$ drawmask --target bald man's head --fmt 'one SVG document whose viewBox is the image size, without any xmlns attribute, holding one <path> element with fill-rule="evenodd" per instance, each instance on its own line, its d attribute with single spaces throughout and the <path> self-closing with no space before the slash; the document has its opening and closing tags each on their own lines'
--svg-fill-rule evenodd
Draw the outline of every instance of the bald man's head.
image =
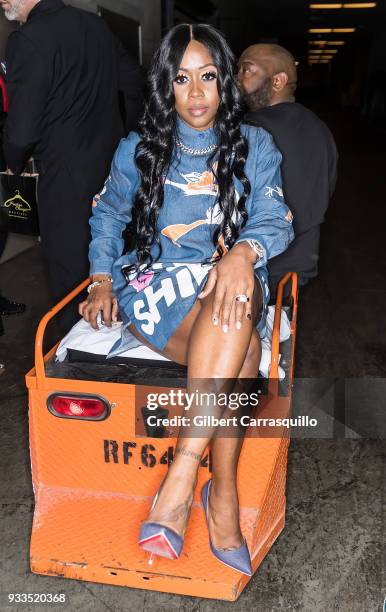
<svg viewBox="0 0 386 612">
<path fill-rule="evenodd" d="M 291 53 L 281 46 L 274 44 L 256 44 L 247 48 L 240 57 L 238 78 L 240 86 L 250 110 L 257 110 L 263 107 L 286 101 L 294 101 L 294 93 L 296 89 L 297 75 L 295 60 Z"/>
</svg>

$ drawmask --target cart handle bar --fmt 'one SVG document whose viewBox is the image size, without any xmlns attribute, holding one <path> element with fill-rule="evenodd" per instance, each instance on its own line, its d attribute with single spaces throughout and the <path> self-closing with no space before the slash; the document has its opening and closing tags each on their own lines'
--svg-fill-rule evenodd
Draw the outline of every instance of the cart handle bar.
<svg viewBox="0 0 386 612">
<path fill-rule="evenodd" d="M 297 300 L 298 282 L 298 276 L 296 272 L 288 272 L 280 281 L 278 285 L 276 302 L 275 307 L 275 313 L 272 337 L 271 362 L 269 373 L 269 378 L 274 378 L 278 379 L 279 351 L 280 335 L 281 312 L 284 286 L 291 280 L 292 280 L 291 294 L 293 307 L 293 314 L 291 324 L 296 320 Z"/>
<path fill-rule="evenodd" d="M 46 313 L 41 320 L 38 326 L 35 343 L 35 368 L 37 381 L 42 380 L 45 376 L 45 371 L 43 351 L 43 340 L 47 325 L 53 318 L 57 314 L 89 285 L 91 279 L 87 278 L 64 298 Z"/>
</svg>

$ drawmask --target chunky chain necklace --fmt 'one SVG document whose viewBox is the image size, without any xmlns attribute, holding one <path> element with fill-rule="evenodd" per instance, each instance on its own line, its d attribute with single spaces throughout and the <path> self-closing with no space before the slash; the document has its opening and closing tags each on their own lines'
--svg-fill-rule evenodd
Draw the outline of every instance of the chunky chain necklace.
<svg viewBox="0 0 386 612">
<path fill-rule="evenodd" d="M 202 156 L 210 154 L 218 148 L 218 144 L 213 144 L 208 146 L 204 148 L 198 149 L 192 148 L 187 146 L 183 143 L 178 140 L 176 140 L 176 146 L 178 147 L 185 153 L 196 156 Z"/>
</svg>

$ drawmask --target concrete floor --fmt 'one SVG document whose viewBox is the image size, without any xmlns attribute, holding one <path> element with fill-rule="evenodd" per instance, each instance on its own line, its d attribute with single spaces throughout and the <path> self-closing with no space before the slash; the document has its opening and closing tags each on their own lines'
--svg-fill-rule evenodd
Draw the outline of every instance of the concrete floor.
<svg viewBox="0 0 386 612">
<path fill-rule="evenodd" d="M 0 258 L 0 265 L 13 258 L 18 255 L 18 254 L 30 249 L 34 246 L 38 244 L 39 240 L 37 237 L 28 236 L 20 234 L 8 234 L 5 248 Z"/>
<path fill-rule="evenodd" d="M 383 405 L 372 405 L 376 435 L 358 435 L 358 431 L 348 434 L 349 439 L 292 439 L 289 452 L 286 527 L 239 600 L 234 604 L 33 575 L 29 570 L 28 549 L 34 503 L 31 482 L 28 442 L 27 399 L 23 376 L 33 363 L 33 341 L 37 322 L 50 303 L 41 251 L 38 246 L 1 265 L 1 286 L 5 294 L 28 304 L 24 316 L 4 318 L 5 334 L 0 340 L 0 361 L 6 365 L 0 377 L 1 417 L 0 489 L 2 512 L 0 528 L 0 610 L 17 609 L 25 612 L 47 608 L 34 605 L 7 606 L 5 596 L 9 592 L 46 593 L 65 592 L 67 603 L 59 609 L 90 611 L 166 610 L 197 611 L 227 610 L 331 612 L 375 612 L 381 610 L 383 602 L 381 548 L 382 533 L 383 449 L 381 429 L 383 422 Z M 373 386 L 372 377 L 378 380 L 378 397 L 385 397 L 385 360 L 384 313 L 386 309 L 386 291 L 384 283 L 384 225 L 379 211 L 384 207 L 384 181 L 385 155 L 381 151 L 382 141 L 370 135 L 356 117 L 346 114 L 344 118 L 333 116 L 325 118 L 333 124 L 341 155 L 339 184 L 324 227 L 319 278 L 303 290 L 300 299 L 296 361 L 296 376 L 299 380 L 294 399 L 299 405 L 303 383 L 313 386 L 325 378 L 359 378 L 357 385 Z M 53 343 L 57 331 L 53 330 L 49 344 Z"/>
</svg>

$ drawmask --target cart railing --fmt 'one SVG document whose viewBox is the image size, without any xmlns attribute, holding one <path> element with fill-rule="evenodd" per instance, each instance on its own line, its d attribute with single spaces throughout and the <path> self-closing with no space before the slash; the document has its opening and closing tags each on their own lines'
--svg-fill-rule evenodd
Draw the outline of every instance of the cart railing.
<svg viewBox="0 0 386 612">
<path fill-rule="evenodd" d="M 57 345 L 50 350 L 48 354 L 44 357 L 43 352 L 43 345 L 44 335 L 48 324 L 56 315 L 85 289 L 91 281 L 87 278 L 64 298 L 46 313 L 41 320 L 37 330 L 35 342 L 35 369 L 37 382 L 37 386 L 40 387 L 43 383 L 45 376 L 45 363 L 56 349 Z"/>
<path fill-rule="evenodd" d="M 66 306 L 82 292 L 91 281 L 88 277 L 78 286 L 44 315 L 39 324 L 36 335 L 35 346 L 35 363 L 36 383 L 38 388 L 44 386 L 45 372 L 45 363 L 52 355 L 55 351 L 58 345 L 55 345 L 44 357 L 43 350 L 43 346 L 44 336 L 48 323 Z M 278 378 L 279 347 L 280 339 L 280 325 L 284 286 L 292 279 L 292 286 L 291 291 L 293 312 L 292 313 L 292 321 L 296 321 L 297 299 L 297 273 L 288 272 L 281 280 L 278 285 L 272 341 L 272 347 L 270 371 L 270 378 Z"/>
<path fill-rule="evenodd" d="M 278 285 L 276 302 L 275 307 L 275 314 L 272 338 L 271 361 L 269 373 L 269 378 L 278 379 L 279 352 L 280 336 L 281 311 L 283 299 L 283 293 L 285 285 L 291 280 L 292 281 L 291 292 L 292 311 L 291 324 L 291 332 L 294 332 L 294 326 L 296 321 L 297 311 L 298 281 L 297 273 L 293 272 L 288 272 L 280 281 Z"/>
</svg>

